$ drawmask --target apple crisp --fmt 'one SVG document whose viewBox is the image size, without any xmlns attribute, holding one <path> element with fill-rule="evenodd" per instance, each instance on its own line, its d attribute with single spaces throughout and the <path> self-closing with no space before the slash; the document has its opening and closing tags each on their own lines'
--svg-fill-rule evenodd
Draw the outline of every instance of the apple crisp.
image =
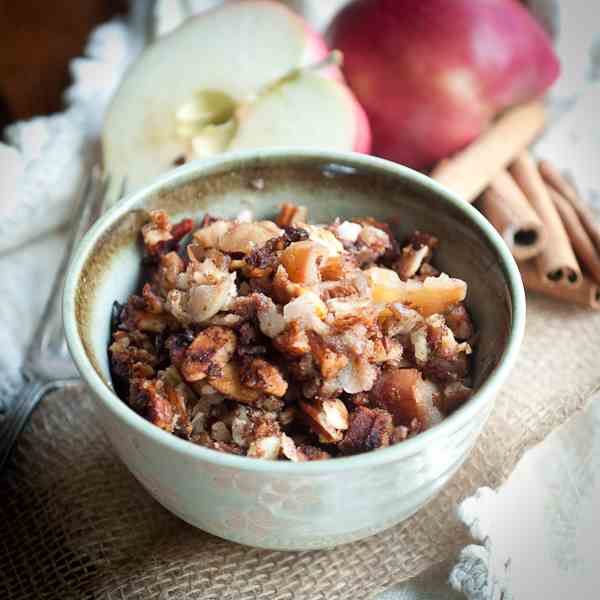
<svg viewBox="0 0 600 600">
<path fill-rule="evenodd" d="M 309 224 L 306 208 L 285 204 L 275 221 L 251 221 L 246 214 L 234 221 L 205 216 L 199 224 L 188 218 L 173 224 L 164 211 L 153 211 L 141 232 L 144 247 L 143 286 L 122 305 L 114 302 L 109 357 L 114 390 L 134 410 L 155 425 L 188 441 L 223 452 L 271 460 L 310 461 L 355 454 L 399 443 L 435 425 L 470 397 L 470 357 L 475 329 L 464 303 L 468 285 L 437 270 L 431 261 L 439 240 L 418 230 L 400 243 L 387 224 L 368 218 L 322 225 Z"/>
</svg>

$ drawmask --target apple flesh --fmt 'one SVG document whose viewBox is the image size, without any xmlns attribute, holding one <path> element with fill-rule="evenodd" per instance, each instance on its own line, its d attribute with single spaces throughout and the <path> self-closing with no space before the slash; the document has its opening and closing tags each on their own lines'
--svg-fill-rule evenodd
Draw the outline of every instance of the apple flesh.
<svg viewBox="0 0 600 600">
<path fill-rule="evenodd" d="M 127 73 L 108 110 L 102 137 L 104 166 L 115 181 L 127 176 L 127 190 L 137 189 L 182 160 L 202 159 L 225 151 L 268 146 L 315 146 L 363 152 L 370 151 L 370 129 L 364 112 L 346 85 L 337 65 L 327 60 L 329 52 L 323 40 L 295 13 L 272 0 L 247 0 L 237 3 L 228 3 L 191 19 L 147 49 Z"/>
<path fill-rule="evenodd" d="M 331 25 L 328 34 L 330 42 L 344 53 L 344 73 L 349 84 L 367 113 L 373 134 L 373 150 L 375 154 L 422 170 L 459 150 L 477 138 L 496 114 L 509 106 L 527 101 L 543 93 L 559 75 L 559 64 L 547 35 L 526 9 L 515 0 L 358 0 L 343 9 Z"/>
</svg>

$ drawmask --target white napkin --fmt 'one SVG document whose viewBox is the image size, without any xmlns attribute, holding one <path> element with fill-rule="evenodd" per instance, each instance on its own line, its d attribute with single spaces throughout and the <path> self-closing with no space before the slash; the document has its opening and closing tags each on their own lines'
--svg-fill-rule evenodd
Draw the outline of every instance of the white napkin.
<svg viewBox="0 0 600 600">
<path fill-rule="evenodd" d="M 506 483 L 496 491 L 484 487 L 460 506 L 459 515 L 475 539 L 483 544 L 465 547 L 450 578 L 454 589 L 465 591 L 472 600 L 486 600 L 497 597 L 490 594 L 493 588 L 499 599 L 504 592 L 503 600 L 563 600 L 567 598 L 590 600 L 600 597 L 600 405 L 598 393 L 582 411 L 574 416 L 523 457 Z"/>
<path fill-rule="evenodd" d="M 98 27 L 90 37 L 85 57 L 76 59 L 69 65 L 75 83 L 64 93 L 68 107 L 64 112 L 48 117 L 39 117 L 10 126 L 4 131 L 8 144 L 0 143 L 0 252 L 19 245 L 63 224 L 68 217 L 74 195 L 81 179 L 84 152 L 97 137 L 107 104 L 131 57 L 129 33 L 123 22 L 116 20 Z"/>
</svg>

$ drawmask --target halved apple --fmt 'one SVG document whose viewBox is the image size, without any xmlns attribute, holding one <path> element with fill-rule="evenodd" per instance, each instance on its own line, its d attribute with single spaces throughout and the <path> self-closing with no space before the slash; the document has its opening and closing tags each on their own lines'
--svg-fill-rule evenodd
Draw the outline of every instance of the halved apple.
<svg viewBox="0 0 600 600">
<path fill-rule="evenodd" d="M 329 54 L 325 42 L 297 15 L 273 0 L 247 0 L 243 2 L 227 4 L 193 18 L 146 50 L 127 73 L 108 110 L 102 137 L 105 169 L 117 180 L 127 175 L 128 190 L 136 189 L 182 160 L 200 159 L 230 150 L 270 146 L 308 146 L 368 152 L 370 148 L 370 129 L 364 112 L 344 82 L 337 66 L 326 63 L 310 68 Z"/>
</svg>

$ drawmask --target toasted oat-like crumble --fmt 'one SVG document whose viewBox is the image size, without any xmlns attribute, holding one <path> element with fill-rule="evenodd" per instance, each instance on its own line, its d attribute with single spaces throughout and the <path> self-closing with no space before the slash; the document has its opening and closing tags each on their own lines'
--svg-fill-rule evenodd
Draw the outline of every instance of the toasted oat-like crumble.
<svg viewBox="0 0 600 600">
<path fill-rule="evenodd" d="M 328 225 L 309 224 L 306 208 L 285 203 L 275 221 L 223 220 L 206 215 L 198 224 L 187 218 L 173 225 L 165 211 L 152 211 L 141 232 L 144 248 L 144 281 L 139 294 L 131 295 L 123 306 L 115 303 L 109 358 L 115 390 L 130 407 L 157 426 L 188 441 L 219 451 L 269 460 L 312 461 L 359 453 L 399 443 L 437 424 L 471 396 L 469 357 L 475 329 L 464 302 L 467 284 L 438 271 L 432 263 L 439 241 L 427 233 L 415 232 L 401 243 L 388 225 L 372 219 L 338 220 Z"/>
</svg>

